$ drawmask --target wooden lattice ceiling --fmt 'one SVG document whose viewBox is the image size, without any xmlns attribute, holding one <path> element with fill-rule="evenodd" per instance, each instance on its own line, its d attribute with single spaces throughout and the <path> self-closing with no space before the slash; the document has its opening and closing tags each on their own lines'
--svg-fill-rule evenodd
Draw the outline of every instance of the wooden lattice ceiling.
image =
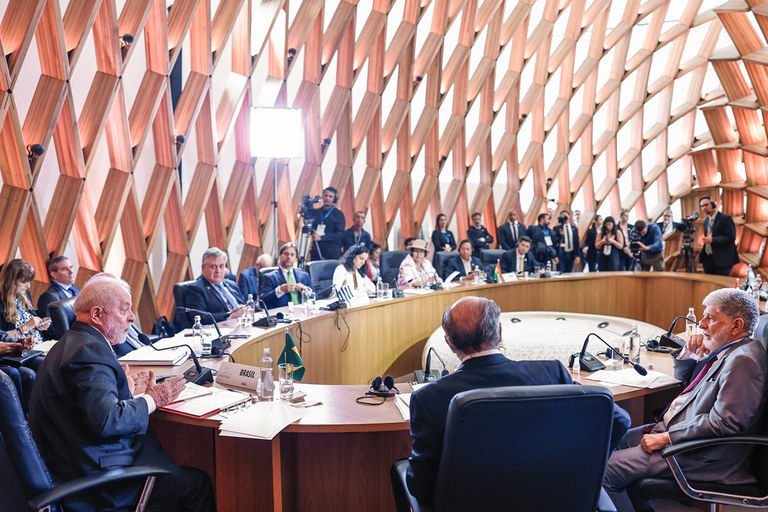
<svg viewBox="0 0 768 512">
<path fill-rule="evenodd" d="M 716 9 L 701 0 L 517 0 L 325 0 L 5 0 L 0 39 L 6 59 L 0 62 L 0 212 L 0 261 L 21 255 L 39 269 L 34 292 L 47 286 L 44 265 L 49 254 L 67 252 L 79 267 L 79 282 L 100 269 L 118 269 L 136 290 L 143 323 L 173 311 L 172 284 L 198 273 L 195 248 L 216 245 L 228 250 L 241 269 L 251 265 L 269 236 L 273 175 L 277 171 L 280 241 L 296 239 L 298 198 L 330 184 L 341 191 L 341 206 L 350 220 L 354 210 L 366 210 L 375 240 L 383 242 L 399 227 L 403 236 L 414 235 L 441 210 L 450 216 L 456 232 L 466 231 L 469 211 L 483 211 L 487 226 L 500 222 L 509 208 L 519 209 L 529 223 L 553 200 L 583 210 L 583 226 L 597 213 L 615 215 L 624 207 L 640 218 L 653 218 L 682 198 L 681 212 L 692 212 L 700 195 L 722 192 L 725 210 L 737 217 L 744 260 L 768 268 L 761 249 L 768 234 L 765 109 L 768 105 L 767 50 L 768 8 L 760 2 L 734 1 Z M 249 149 L 250 107 L 256 105 L 301 107 L 305 121 L 304 158 L 290 163 L 254 162 Z M 181 95 L 172 94 L 170 73 L 180 62 Z M 27 159 L 25 146 L 38 143 L 48 148 L 41 158 Z M 134 35 L 134 44 L 120 45 L 123 34 Z"/>
</svg>

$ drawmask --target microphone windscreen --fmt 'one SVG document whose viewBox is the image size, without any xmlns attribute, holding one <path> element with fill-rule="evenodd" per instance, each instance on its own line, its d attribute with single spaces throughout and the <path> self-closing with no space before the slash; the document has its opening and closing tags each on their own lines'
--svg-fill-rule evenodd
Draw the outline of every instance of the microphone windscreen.
<svg viewBox="0 0 768 512">
<path fill-rule="evenodd" d="M 441 377 L 445 377 L 446 376 L 450 373 L 449 372 L 447 369 L 443 369 L 441 373 Z"/>
<path fill-rule="evenodd" d="M 150 345 L 151 341 L 148 336 L 144 333 L 138 333 L 138 338 L 141 343 L 145 345 Z"/>
<path fill-rule="evenodd" d="M 634 368 L 637 372 L 639 374 L 642 376 L 646 376 L 648 372 L 643 366 L 638 365 L 634 365 Z"/>
<path fill-rule="evenodd" d="M 274 316 L 278 319 L 283 319 L 284 317 L 284 313 L 280 312 L 279 312 Z"/>
</svg>

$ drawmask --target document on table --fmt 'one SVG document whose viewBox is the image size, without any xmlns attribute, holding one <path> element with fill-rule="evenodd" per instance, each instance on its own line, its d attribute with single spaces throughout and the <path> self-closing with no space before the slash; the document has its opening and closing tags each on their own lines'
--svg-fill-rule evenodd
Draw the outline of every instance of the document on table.
<svg viewBox="0 0 768 512">
<path fill-rule="evenodd" d="M 394 402 L 396 407 L 397 407 L 405 421 L 410 421 L 410 408 L 409 410 L 410 403 L 411 393 L 401 393 L 395 395 Z"/>
<path fill-rule="evenodd" d="M 214 415 L 218 413 L 222 410 L 250 400 L 250 395 L 236 391 L 214 388 L 208 388 L 210 392 L 204 395 L 182 401 L 178 401 L 159 408 L 159 409 L 173 413 L 196 418 L 206 418 Z"/>
<path fill-rule="evenodd" d="M 680 381 L 670 376 L 660 372 L 650 370 L 646 376 L 641 376 L 633 368 L 629 368 L 617 371 L 607 370 L 601 370 L 593 373 L 586 378 L 588 379 L 603 382 L 641 388 L 656 389 L 662 387 L 679 383 Z"/>
<path fill-rule="evenodd" d="M 278 400 L 270 402 L 259 402 L 223 420 L 220 426 L 220 435 L 222 436 L 269 440 L 273 439 L 277 434 L 289 425 L 305 416 L 308 412 L 303 408 L 296 408 Z"/>
<path fill-rule="evenodd" d="M 432 290 L 428 288 L 408 288 L 403 290 L 404 295 L 424 295 L 428 294 L 432 292 Z"/>
</svg>

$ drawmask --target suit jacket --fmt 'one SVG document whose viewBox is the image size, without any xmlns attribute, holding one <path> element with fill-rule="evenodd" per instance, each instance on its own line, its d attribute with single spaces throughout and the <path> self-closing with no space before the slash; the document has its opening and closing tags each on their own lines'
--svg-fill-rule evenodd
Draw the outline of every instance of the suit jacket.
<svg viewBox="0 0 768 512">
<path fill-rule="evenodd" d="M 579 241 L 579 235 L 578 228 L 570 223 L 568 226 L 558 225 L 554 228 L 558 256 L 564 253 L 565 249 L 564 245 L 565 241 L 564 229 L 571 229 L 571 233 L 573 249 L 572 257 L 581 256 Z"/>
<path fill-rule="evenodd" d="M 502 272 L 507 273 L 513 272 L 518 274 L 517 263 L 517 249 L 513 250 L 510 250 L 504 253 L 501 259 L 500 265 L 501 265 Z M 524 267 L 523 271 L 527 272 L 534 272 L 535 266 L 539 263 L 530 251 L 524 255 Z"/>
<path fill-rule="evenodd" d="M 554 233 L 551 229 L 538 225 L 528 227 L 528 235 L 532 241 L 531 251 L 534 255 L 537 261 L 545 263 L 550 260 L 557 257 L 556 241 Z M 549 235 L 553 245 L 546 245 L 545 236 Z"/>
<path fill-rule="evenodd" d="M 566 368 L 558 361 L 512 361 L 499 353 L 465 360 L 456 371 L 415 391 L 411 397 L 410 407 L 412 446 L 412 453 L 407 471 L 407 484 L 411 494 L 420 501 L 431 502 L 440 461 L 447 414 L 450 400 L 458 393 L 468 390 L 502 386 L 568 384 L 573 382 Z M 628 414 L 615 405 L 611 445 L 614 449 L 629 427 L 630 421 Z"/>
<path fill-rule="evenodd" d="M 436 254 L 444 251 L 444 247 L 446 244 L 446 240 L 442 233 L 439 229 L 434 229 L 431 236 L 432 250 L 434 251 L 432 260 L 433 266 L 436 261 Z M 450 246 L 452 251 L 456 250 L 457 243 L 453 234 L 449 229 L 445 234 L 448 239 L 447 242 Z"/>
<path fill-rule="evenodd" d="M 341 247 L 342 253 L 346 251 L 350 246 L 355 245 L 355 237 L 354 228 L 350 228 L 345 230 L 343 235 Z M 370 248 L 372 243 L 372 239 L 370 234 L 364 229 L 361 232 L 358 243 L 362 243 Z"/>
<path fill-rule="evenodd" d="M 479 229 L 471 225 L 467 231 L 467 236 L 473 248 L 473 255 L 479 257 L 480 255 L 480 250 L 489 248 L 490 243 L 494 242 L 494 239 L 485 227 L 481 225 Z M 479 241 L 480 238 L 485 238 L 484 242 Z"/>
<path fill-rule="evenodd" d="M 457 255 L 457 256 L 451 258 L 446 262 L 444 270 L 444 275 L 440 277 L 446 278 L 449 275 L 455 271 L 459 271 L 459 277 L 463 277 L 467 275 L 464 269 L 464 266 L 461 260 L 461 257 Z M 471 266 L 473 269 L 477 266 L 484 270 L 485 267 L 480 259 L 476 257 L 472 256 L 471 259 Z"/>
<path fill-rule="evenodd" d="M 703 247 L 698 256 L 702 262 L 707 259 L 711 259 L 713 264 L 718 267 L 728 267 L 736 264 L 739 260 L 736 245 L 735 247 L 736 229 L 732 217 L 721 212 L 717 212 L 713 223 L 708 216 L 704 222 L 704 229 L 705 233 L 711 232 L 713 237 L 712 246 L 712 255 L 707 255 Z"/>
<path fill-rule="evenodd" d="M 176 466 L 162 449 L 149 428 L 149 416 L 147 402 L 141 398 L 132 398 L 125 374 L 104 336 L 92 326 L 76 321 L 48 353 L 38 372 L 30 403 L 30 425 L 37 444 L 48 466 L 55 477 L 68 480 L 101 470 L 149 463 L 173 470 Z M 136 501 L 143 482 L 108 486 L 108 491 L 88 494 L 83 498 L 97 510 L 104 510 L 116 504 L 123 506 Z"/>
<path fill-rule="evenodd" d="M 39 297 L 37 305 L 38 316 L 42 318 L 50 316 L 49 315 L 48 309 L 51 302 L 67 298 L 63 288 L 52 282 L 48 289 Z M 56 333 L 52 325 L 50 328 L 45 331 L 40 332 L 45 339 L 56 339 L 64 333 Z M 80 292 L 79 286 L 72 284 L 70 290 L 73 296 L 77 296 Z"/>
<path fill-rule="evenodd" d="M 203 276 L 197 277 L 196 284 L 187 287 L 184 303 L 186 307 L 211 312 L 216 322 L 220 322 L 228 319 L 229 307 L 224 301 L 220 295 L 208 281 Z M 230 292 L 240 305 L 246 302 L 236 284 L 228 279 L 224 279 L 222 283 Z M 201 315 L 201 324 L 211 324 L 213 320 L 207 315 Z M 195 313 L 187 313 L 188 324 L 190 327 L 193 323 Z"/>
<path fill-rule="evenodd" d="M 520 237 L 527 235 L 527 230 L 524 224 L 518 222 L 518 235 L 517 239 L 514 238 L 511 225 L 507 220 L 498 228 L 497 233 L 498 241 L 501 248 L 505 250 L 511 250 L 515 248 Z"/>
<path fill-rule="evenodd" d="M 259 272 L 255 267 L 249 267 L 241 272 L 237 282 L 238 287 L 241 291 L 242 297 L 247 298 L 248 294 L 253 295 L 254 299 L 258 299 L 259 295 L 259 280 L 258 276 Z"/>
<path fill-rule="evenodd" d="M 270 273 L 263 277 L 262 293 L 261 298 L 268 308 L 274 308 L 286 306 L 288 305 L 290 294 L 286 293 L 277 298 L 276 289 L 280 286 L 287 283 L 283 274 L 282 269 L 279 269 Z M 294 274 L 296 282 L 312 288 L 312 283 L 308 273 L 294 267 Z M 299 300 L 301 300 L 301 294 L 299 294 Z"/>
</svg>

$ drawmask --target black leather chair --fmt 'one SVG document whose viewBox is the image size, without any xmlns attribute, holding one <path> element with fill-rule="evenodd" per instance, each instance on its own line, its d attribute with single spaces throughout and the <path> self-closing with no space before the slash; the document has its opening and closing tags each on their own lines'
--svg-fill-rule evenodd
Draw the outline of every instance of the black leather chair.
<svg viewBox="0 0 768 512">
<path fill-rule="evenodd" d="M 435 271 L 442 279 L 446 279 L 446 273 L 445 268 L 447 263 L 450 259 L 455 257 L 460 254 L 456 251 L 452 251 L 448 252 L 442 251 L 435 254 L 434 263 Z"/>
<path fill-rule="evenodd" d="M 506 251 L 499 249 L 481 249 L 481 260 L 483 264 L 489 267 L 495 267 L 497 261 L 501 259 L 503 255 Z"/>
<path fill-rule="evenodd" d="M 312 287 L 315 292 L 317 299 L 324 299 L 330 297 L 333 280 L 333 275 L 334 271 L 339 264 L 339 260 L 320 260 L 307 263 L 307 269 L 312 283 Z"/>
<path fill-rule="evenodd" d="M 383 282 L 391 284 L 399 276 L 399 268 L 401 263 L 409 253 L 409 251 L 383 251 L 380 256 L 381 276 Z"/>
<path fill-rule="evenodd" d="M 0 371 L 0 495 L 2 495 L 1 510 L 42 510 L 57 511 L 62 510 L 61 503 L 69 497 L 84 491 L 107 484 L 130 479 L 146 479 L 145 487 L 136 510 L 143 510 L 153 486 L 156 475 L 168 474 L 166 470 L 157 467 L 137 466 L 111 470 L 97 473 L 64 483 L 55 482 L 51 476 L 30 432 L 14 385 L 10 378 Z"/>
<path fill-rule="evenodd" d="M 491 388 L 468 391 L 456 395 L 450 402 L 433 503 L 427 504 L 418 503 L 407 491 L 405 476 L 408 461 L 404 459 L 393 465 L 391 477 L 398 511 L 414 510 L 465 511 L 469 510 L 572 511 L 616 511 L 601 486 L 608 457 L 612 425 L 613 399 L 609 390 L 598 386 L 550 385 Z"/>
<path fill-rule="evenodd" d="M 186 307 L 185 299 L 186 293 L 186 288 L 192 285 L 197 281 L 191 280 L 174 284 L 173 289 L 173 295 L 176 307 Z M 186 328 L 190 328 L 192 325 L 189 315 L 181 311 L 175 310 L 173 324 L 177 333 Z"/>
<path fill-rule="evenodd" d="M 49 305 L 49 316 L 51 319 L 51 326 L 53 339 L 59 339 L 69 328 L 75 319 L 74 304 L 76 297 L 71 297 L 51 302 Z"/>
<path fill-rule="evenodd" d="M 718 505 L 730 505 L 754 508 L 768 508 L 768 411 L 762 421 L 763 428 L 762 435 L 740 436 L 689 441 L 665 447 L 661 452 L 672 472 L 673 478 L 648 478 L 637 481 L 627 489 L 627 493 L 635 500 L 648 500 L 661 499 L 672 500 L 688 503 L 699 501 L 708 503 L 712 512 L 716 511 Z M 688 481 L 675 457 L 681 454 L 709 447 L 718 446 L 727 444 L 748 444 L 754 447 L 749 468 L 758 481 L 755 485 L 741 486 L 726 485 L 699 481 Z M 768 315 L 762 315 L 759 321 L 753 337 L 768 348 Z"/>
<path fill-rule="evenodd" d="M 267 274 L 279 269 L 276 265 L 271 267 L 264 267 L 259 270 L 258 293 L 258 297 L 254 297 L 257 299 L 261 296 L 262 292 L 263 282 L 264 278 Z"/>
</svg>

